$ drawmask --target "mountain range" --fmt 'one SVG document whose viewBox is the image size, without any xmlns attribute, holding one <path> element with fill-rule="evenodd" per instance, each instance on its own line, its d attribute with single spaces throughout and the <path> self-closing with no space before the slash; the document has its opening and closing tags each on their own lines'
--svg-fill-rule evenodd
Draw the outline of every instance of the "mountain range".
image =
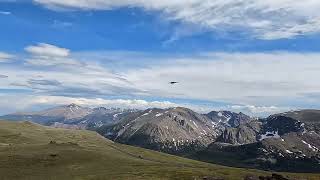
<svg viewBox="0 0 320 180">
<path fill-rule="evenodd" d="M 1 119 L 13 120 L 26 120 L 49 126 L 56 127 L 74 129 L 86 129 L 95 131 L 107 138 L 115 142 L 136 146 L 186 157 L 198 160 L 230 166 L 262 169 L 267 170 L 302 172 L 320 172 L 320 110 L 307 110 L 293 111 L 272 115 L 266 118 L 257 118 L 248 116 L 242 113 L 238 113 L 227 111 L 213 111 L 206 114 L 201 114 L 186 108 L 181 107 L 162 109 L 154 108 L 142 110 L 111 108 L 108 109 L 103 107 L 93 109 L 79 106 L 75 104 L 65 105 L 38 112 L 28 113 L 18 113 L 2 116 Z"/>
<path fill-rule="evenodd" d="M 102 179 L 135 179 L 155 179 L 168 180 L 166 179 L 192 180 L 196 179 L 201 180 L 256 180 L 265 179 L 288 180 L 294 180 L 306 178 L 309 180 L 318 180 L 320 176 L 316 174 L 278 173 L 273 173 L 264 171 L 233 168 L 197 161 L 136 147 L 116 143 L 109 140 L 92 131 L 82 130 L 76 130 L 48 127 L 26 121 L 22 122 L 17 122 L 0 120 L 0 179 L 9 180 L 41 180 L 46 179 L 55 180 Z"/>
<path fill-rule="evenodd" d="M 19 121 L 24 120 L 33 122 L 49 126 L 66 128 L 71 129 L 87 129 L 99 127 L 103 125 L 112 124 L 119 120 L 122 116 L 126 116 L 129 113 L 135 112 L 137 110 L 129 110 L 117 108 L 109 108 L 109 109 L 102 107 L 94 108 L 90 108 L 84 107 L 74 104 L 65 105 L 52 108 L 36 112 L 22 112 L 6 115 L 1 117 L 2 119 L 17 120 Z"/>
</svg>

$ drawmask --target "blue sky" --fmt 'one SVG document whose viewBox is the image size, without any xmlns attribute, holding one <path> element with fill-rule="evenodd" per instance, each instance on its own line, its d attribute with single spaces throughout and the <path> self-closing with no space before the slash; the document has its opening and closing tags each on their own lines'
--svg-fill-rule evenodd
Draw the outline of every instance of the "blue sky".
<svg viewBox="0 0 320 180">
<path fill-rule="evenodd" d="M 224 109 L 245 112 L 249 114 L 261 116 L 292 109 L 311 108 L 319 108 L 320 86 L 316 83 L 319 76 L 320 61 L 320 12 L 320 1 L 307 0 L 302 3 L 294 0 L 277 1 L 273 0 L 240 1 L 228 0 L 222 1 L 196 0 L 184 1 L 154 0 L 93 0 L 89 1 L 79 0 L 27 0 L 23 1 L 7 0 L 0 0 L 0 114 L 14 112 L 40 109 L 44 107 L 73 103 L 90 106 L 119 106 L 129 108 L 136 108 L 186 106 L 201 112 Z M 176 86 L 168 85 L 169 81 L 180 81 Z"/>
</svg>

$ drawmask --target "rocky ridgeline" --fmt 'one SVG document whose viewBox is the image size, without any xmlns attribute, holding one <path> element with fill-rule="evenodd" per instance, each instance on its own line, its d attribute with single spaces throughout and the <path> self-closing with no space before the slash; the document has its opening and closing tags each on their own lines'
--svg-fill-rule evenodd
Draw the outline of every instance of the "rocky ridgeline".
<svg viewBox="0 0 320 180">
<path fill-rule="evenodd" d="M 186 108 L 171 108 L 167 109 L 149 109 L 138 114 L 133 118 L 126 121 L 121 121 L 120 123 L 110 126 L 104 126 L 97 131 L 101 133 L 105 136 L 118 142 L 129 144 L 171 153 L 183 153 L 205 148 L 209 144 L 214 141 L 221 132 L 220 125 L 203 115 Z"/>
<path fill-rule="evenodd" d="M 273 115 L 265 119 L 261 119 L 253 120 L 245 124 L 240 125 L 237 127 L 227 127 L 217 139 L 216 141 L 209 145 L 207 149 L 202 152 L 196 154 L 194 157 L 200 159 L 227 165 L 233 165 L 258 168 L 267 169 L 286 171 L 299 171 L 303 172 L 308 171 L 312 172 L 320 170 L 320 136 L 318 132 L 313 130 L 317 129 L 318 123 L 313 120 L 311 121 L 305 116 L 299 120 L 293 118 L 290 113 L 283 113 L 281 114 Z M 235 161 L 226 163 L 222 162 L 227 158 Z M 298 111 L 293 113 L 297 116 L 301 113 L 306 113 L 302 111 Z M 220 159 L 217 160 L 218 155 Z"/>
</svg>

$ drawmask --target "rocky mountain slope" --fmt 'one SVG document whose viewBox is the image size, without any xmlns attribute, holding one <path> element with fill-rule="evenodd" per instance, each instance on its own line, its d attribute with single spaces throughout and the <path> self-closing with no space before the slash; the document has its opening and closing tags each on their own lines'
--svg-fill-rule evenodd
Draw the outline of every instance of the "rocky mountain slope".
<svg viewBox="0 0 320 180">
<path fill-rule="evenodd" d="M 110 126 L 103 126 L 97 130 L 99 133 L 117 142 L 133 145 L 170 153 L 184 153 L 204 148 L 209 144 L 214 141 L 217 136 L 221 133 L 221 129 L 217 127 L 220 126 L 205 116 L 186 108 L 177 107 L 179 108 L 161 109 L 148 109 L 142 112 L 134 114 L 131 118 L 126 118 L 117 124 Z"/>
<path fill-rule="evenodd" d="M 238 113 L 227 111 L 212 111 L 207 114 L 204 115 L 206 116 L 214 122 L 220 125 L 227 127 L 236 127 L 240 125 L 245 124 L 248 122 L 250 122 L 253 118 L 242 113 Z"/>
<path fill-rule="evenodd" d="M 320 135 L 313 129 L 317 129 L 313 126 L 319 122 L 315 119 L 311 120 L 307 118 L 296 119 L 283 115 L 288 113 L 273 115 L 265 119 L 257 120 L 252 121 L 234 128 L 226 128 L 223 133 L 219 136 L 215 142 L 210 145 L 207 149 L 201 152 L 198 152 L 192 157 L 201 160 L 235 166 L 257 168 L 286 171 L 315 172 L 320 172 Z M 294 113 L 299 117 L 299 113 L 307 114 L 303 111 L 299 111 Z"/>
<path fill-rule="evenodd" d="M 108 125 L 113 124 L 117 122 L 124 117 L 128 116 L 128 115 L 137 111 L 138 110 L 127 109 L 113 108 L 107 109 L 109 108 L 100 107 L 98 108 L 94 108 L 92 112 L 86 116 L 85 116 L 78 121 L 78 125 L 84 127 L 84 129 L 92 129 L 103 126 L 104 125 Z"/>
<path fill-rule="evenodd" d="M 183 155 L 197 151 L 206 148 L 211 143 L 215 141 L 225 128 L 237 123 L 241 124 L 249 120 L 251 118 L 241 113 L 239 114 L 226 111 L 217 112 L 213 111 L 208 114 L 200 114 L 186 108 L 178 107 L 177 108 L 161 109 L 149 109 L 124 118 L 117 123 L 111 126 L 107 125 L 97 129 L 98 132 L 104 136 L 117 142 L 138 146 L 164 152 Z"/>
<path fill-rule="evenodd" d="M 320 110 L 299 110 L 297 111 L 292 111 L 279 114 L 280 115 L 293 118 L 294 119 L 296 119 L 304 123 L 305 124 L 304 126 L 306 129 L 307 130 L 312 132 L 313 131 L 319 134 L 320 134 Z"/>
</svg>

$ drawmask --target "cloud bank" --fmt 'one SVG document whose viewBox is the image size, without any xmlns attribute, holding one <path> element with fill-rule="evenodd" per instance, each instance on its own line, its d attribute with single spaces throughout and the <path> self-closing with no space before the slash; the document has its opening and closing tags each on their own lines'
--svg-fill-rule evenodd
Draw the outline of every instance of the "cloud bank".
<svg viewBox="0 0 320 180">
<path fill-rule="evenodd" d="M 217 53 L 205 52 L 197 54 L 180 56 L 163 56 L 156 54 L 146 54 L 135 52 L 120 53 L 107 51 L 103 53 L 103 57 L 112 57 L 112 61 L 108 59 L 101 59 L 101 52 L 72 52 L 68 49 L 47 44 L 38 44 L 25 47 L 27 54 L 22 56 L 16 55 L 19 60 L 12 64 L 0 67 L 0 72 L 5 74 L 5 78 L 1 78 L 0 85 L 3 97 L 28 97 L 29 105 L 33 103 L 38 104 L 43 97 L 53 104 L 60 104 L 66 102 L 102 104 L 121 103 L 114 99 L 120 99 L 134 107 L 144 107 L 153 106 L 150 101 L 146 104 L 143 99 L 161 99 L 156 107 L 162 107 L 160 102 L 165 102 L 166 106 L 175 105 L 190 107 L 202 112 L 214 109 L 226 109 L 247 112 L 251 114 L 259 114 L 277 112 L 283 110 L 301 108 L 320 107 L 320 86 L 317 82 L 320 75 L 320 53 L 312 53 L 273 52 L 263 53 Z M 131 66 L 122 61 L 134 61 Z M 170 85 L 169 81 L 178 81 L 178 84 Z M 180 99 L 187 103 L 177 103 Z M 224 105 L 214 104 L 221 101 Z M 143 100 L 131 102 L 135 99 Z M 22 99 L 16 101 L 22 103 Z M 78 59 L 80 54 L 82 60 Z"/>
<path fill-rule="evenodd" d="M 126 7 L 136 7 L 144 9 L 147 11 L 161 11 L 164 15 L 165 19 L 177 21 L 184 23 L 196 25 L 211 31 L 220 31 L 231 32 L 238 31 L 255 38 L 270 40 L 285 38 L 292 38 L 301 35 L 306 35 L 320 32 L 320 5 L 320 1 L 316 0 L 306 0 L 302 1 L 292 0 L 217 0 L 188 0 L 186 1 L 176 0 L 93 0 L 89 1 L 85 0 L 33 0 L 34 2 L 54 10 L 68 9 L 87 10 L 108 10 Z"/>
<path fill-rule="evenodd" d="M 130 70 L 127 72 L 125 77 L 139 88 L 144 89 L 154 95 L 169 97 L 186 97 L 192 99 L 197 99 L 228 102 L 232 103 L 251 104 L 262 106 L 283 105 L 292 103 L 292 101 L 305 101 L 306 104 L 308 100 L 304 94 L 320 91 L 320 85 L 316 83 L 319 75 L 320 62 L 318 61 L 320 54 L 316 53 L 300 53 L 275 52 L 271 53 L 205 53 L 198 57 L 180 58 L 171 61 L 170 63 L 155 65 L 145 68 Z M 171 81 L 177 81 L 181 83 L 174 86 L 166 85 Z"/>
</svg>

